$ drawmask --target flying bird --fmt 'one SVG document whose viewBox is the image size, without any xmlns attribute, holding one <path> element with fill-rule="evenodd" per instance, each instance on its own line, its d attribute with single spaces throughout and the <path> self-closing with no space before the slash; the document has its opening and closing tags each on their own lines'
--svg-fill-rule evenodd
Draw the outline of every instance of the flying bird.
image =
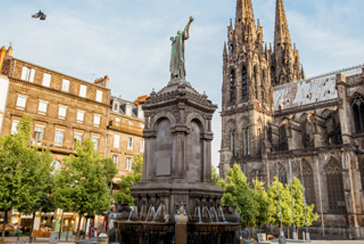
<svg viewBox="0 0 364 244">
<path fill-rule="evenodd" d="M 43 21 L 44 20 L 46 19 L 47 15 L 46 15 L 40 10 L 39 12 L 33 15 L 32 14 L 32 18 L 38 18 Z"/>
</svg>

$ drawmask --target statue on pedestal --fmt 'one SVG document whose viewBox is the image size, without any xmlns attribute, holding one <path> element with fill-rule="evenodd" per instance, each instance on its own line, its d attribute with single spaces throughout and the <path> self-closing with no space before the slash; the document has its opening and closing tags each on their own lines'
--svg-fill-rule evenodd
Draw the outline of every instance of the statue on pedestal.
<svg viewBox="0 0 364 244">
<path fill-rule="evenodd" d="M 170 37 L 171 42 L 172 40 L 171 56 L 170 63 L 171 81 L 176 80 L 180 80 L 185 81 L 186 72 L 185 70 L 184 49 L 185 42 L 189 37 L 189 30 L 190 26 L 194 19 L 193 16 L 189 16 L 189 21 L 187 25 L 183 31 L 179 30 L 176 36 L 174 37 Z"/>
</svg>

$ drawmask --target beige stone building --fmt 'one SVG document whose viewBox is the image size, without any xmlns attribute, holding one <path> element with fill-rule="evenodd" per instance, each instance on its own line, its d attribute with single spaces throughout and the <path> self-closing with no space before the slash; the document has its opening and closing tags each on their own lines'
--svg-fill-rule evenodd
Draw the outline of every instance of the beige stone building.
<svg viewBox="0 0 364 244">
<path fill-rule="evenodd" d="M 142 138 L 142 134 L 144 127 L 144 114 L 141 107 L 130 101 L 122 99 L 118 97 L 111 96 L 111 100 L 110 103 L 112 107 L 109 114 L 108 134 L 107 157 L 112 157 L 117 167 L 119 172 L 115 178 L 115 182 L 121 175 L 125 175 L 132 170 L 131 169 L 134 155 L 139 155 L 144 152 L 144 139 Z"/>
<path fill-rule="evenodd" d="M 306 199 L 308 204 L 315 204 L 315 210 L 319 216 L 311 232 L 312 237 L 329 239 L 358 238 L 364 237 L 362 233 L 364 224 L 364 202 L 363 198 L 364 176 L 364 64 L 354 67 L 307 79 L 305 77 L 296 46 L 292 46 L 282 0 L 277 0 L 274 39 L 274 49 L 263 44 L 262 28 L 258 23 L 256 27 L 251 0 L 237 0 L 235 27 L 231 22 L 228 28 L 228 40 L 223 51 L 222 120 L 222 137 L 219 168 L 221 176 L 226 177 L 226 172 L 235 162 L 239 164 L 250 181 L 256 177 L 270 185 L 277 175 L 282 183 L 287 183 L 293 176 L 302 180 L 306 189 Z"/>
<path fill-rule="evenodd" d="M 130 171 L 134 155 L 138 155 L 145 149 L 142 134 L 144 123 L 142 109 L 132 102 L 115 97 L 111 97 L 111 93 L 108 87 L 109 80 L 107 76 L 96 80 L 92 83 L 19 59 L 13 56 L 11 46 L 7 50 L 4 46 L 0 51 L 0 65 L 1 69 L 0 80 L 0 111 L 1 135 L 16 132 L 16 125 L 24 114 L 33 117 L 30 146 L 49 147 L 54 158 L 53 164 L 61 167 L 64 157 L 75 153 L 75 140 L 84 141 L 87 137 L 91 138 L 95 145 L 95 150 L 99 151 L 103 157 L 112 157 L 119 171 L 115 179 L 115 183 L 120 176 Z M 61 232 L 70 232 L 76 228 L 78 217 L 73 213 L 63 213 Z M 41 230 L 43 221 L 57 220 L 61 218 L 62 210 L 57 210 L 56 212 L 43 215 L 37 214 L 35 222 L 35 230 Z M 10 219 L 12 224 L 23 225 L 29 225 L 31 216 L 22 216 L 14 211 Z M 103 217 L 97 216 L 94 223 L 94 227 L 102 227 Z"/>
</svg>

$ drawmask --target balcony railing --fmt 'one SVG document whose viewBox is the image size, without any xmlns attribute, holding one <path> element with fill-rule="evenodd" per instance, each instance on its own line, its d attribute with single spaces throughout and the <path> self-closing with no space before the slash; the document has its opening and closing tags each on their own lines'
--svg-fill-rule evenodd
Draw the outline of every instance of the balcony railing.
<svg viewBox="0 0 364 244">
<path fill-rule="evenodd" d="M 39 139 L 35 139 L 33 138 L 29 140 L 29 147 L 30 145 L 32 147 L 37 146 L 41 148 L 46 148 L 48 147 L 53 150 L 60 150 L 75 151 L 75 145 L 71 145 L 63 143 L 60 145 L 59 143 L 52 141 L 47 141 Z"/>
<path fill-rule="evenodd" d="M 116 127 L 115 128 L 131 132 L 139 134 L 142 134 L 143 130 L 144 129 L 139 126 L 126 124 L 127 123 L 118 122 L 114 121 L 110 121 L 109 125 L 112 127 Z"/>
</svg>

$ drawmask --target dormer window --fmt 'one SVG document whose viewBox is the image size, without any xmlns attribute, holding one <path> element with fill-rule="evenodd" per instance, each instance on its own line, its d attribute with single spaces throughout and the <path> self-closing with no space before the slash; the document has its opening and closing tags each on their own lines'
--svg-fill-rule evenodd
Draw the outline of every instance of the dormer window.
<svg viewBox="0 0 364 244">
<path fill-rule="evenodd" d="M 113 109 L 113 111 L 118 112 L 119 104 L 119 103 L 114 100 Z"/>
</svg>

